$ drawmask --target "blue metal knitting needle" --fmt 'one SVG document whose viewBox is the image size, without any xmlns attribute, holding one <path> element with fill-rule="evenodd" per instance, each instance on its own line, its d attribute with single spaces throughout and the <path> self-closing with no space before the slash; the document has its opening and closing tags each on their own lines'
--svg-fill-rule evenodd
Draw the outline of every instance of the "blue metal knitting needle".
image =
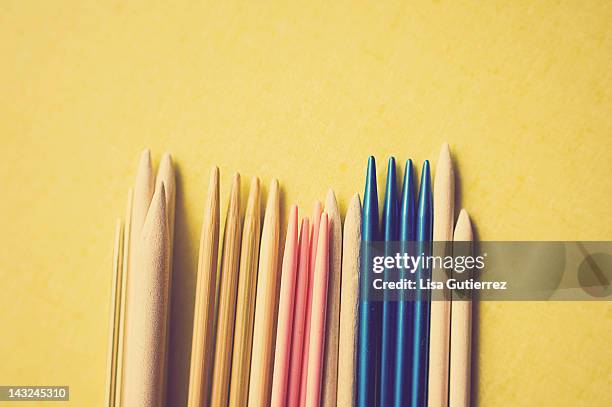
<svg viewBox="0 0 612 407">
<path fill-rule="evenodd" d="M 396 323 L 397 301 L 391 297 L 391 293 L 387 290 L 383 293 L 384 299 L 382 306 L 381 347 L 380 370 L 380 383 L 379 406 L 390 406 L 393 399 L 396 329 Z M 383 210 L 383 236 L 385 243 L 385 256 L 394 256 L 397 250 L 398 230 L 398 213 L 397 180 L 395 159 L 391 157 L 388 163 L 385 198 Z M 385 281 L 395 281 L 397 276 L 397 270 L 385 270 Z"/>
<path fill-rule="evenodd" d="M 414 305 L 414 315 L 412 360 L 410 406 L 415 407 L 424 407 L 427 403 L 427 394 L 429 347 L 430 301 L 430 290 L 419 290 L 419 280 L 425 282 L 431 278 L 431 270 L 419 266 L 416 277 L 417 281 L 416 299 Z M 433 209 L 431 180 L 429 162 L 425 161 L 422 171 L 418 203 L 416 236 L 417 244 L 417 255 L 430 256 L 431 247 L 433 220 Z"/>
<path fill-rule="evenodd" d="M 410 371 L 412 364 L 412 341 L 413 295 L 402 290 L 397 305 L 396 336 L 396 354 L 394 380 L 394 389 L 393 406 L 400 407 L 408 405 L 411 381 Z M 415 203 L 414 172 L 411 160 L 407 160 L 405 168 L 401 200 L 399 236 L 401 253 L 413 255 L 412 250 L 416 236 L 416 212 Z M 414 275 L 409 270 L 401 269 L 398 278 L 414 280 Z"/>
<path fill-rule="evenodd" d="M 378 345 L 377 347 L 378 323 L 380 317 L 379 306 L 372 298 L 371 273 L 372 268 L 371 260 L 372 254 L 368 243 L 378 239 L 379 218 L 378 213 L 378 202 L 375 161 L 374 157 L 369 157 L 363 203 L 361 261 L 359 281 L 360 287 L 359 315 L 356 384 L 357 386 L 357 406 L 362 407 L 374 406 L 376 399 L 375 394 L 378 365 L 377 361 Z"/>
</svg>

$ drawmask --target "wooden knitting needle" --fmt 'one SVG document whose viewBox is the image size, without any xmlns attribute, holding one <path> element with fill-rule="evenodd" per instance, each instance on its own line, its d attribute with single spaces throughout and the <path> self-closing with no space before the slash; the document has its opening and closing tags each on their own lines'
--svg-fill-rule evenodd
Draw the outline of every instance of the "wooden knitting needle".
<svg viewBox="0 0 612 407">
<path fill-rule="evenodd" d="M 278 269 L 280 214 L 280 198 L 278 180 L 273 180 L 270 186 L 264 219 L 259 260 L 254 326 L 253 341 L 249 387 L 248 405 L 252 407 L 269 407 L 271 393 L 278 298 Z"/>
<path fill-rule="evenodd" d="M 218 253 L 220 215 L 219 208 L 219 169 L 215 166 L 211 171 L 202 227 L 200 243 L 194 314 L 194 322 L 191 354 L 188 399 L 188 407 L 198 407 L 209 404 L 211 386 L 215 333 L 215 309 Z"/>
<path fill-rule="evenodd" d="M 319 226 L 323 208 L 321 203 L 317 201 L 314 206 L 312 218 L 313 222 L 310 235 L 309 273 L 308 282 L 305 323 L 304 339 L 300 387 L 300 398 L 299 405 L 303 407 L 306 399 L 306 387 L 308 367 L 307 364 L 309 360 L 308 353 L 310 349 L 309 345 L 310 337 L 310 330 L 312 306 L 312 293 L 314 281 L 313 277 L 318 241 Z"/>
<path fill-rule="evenodd" d="M 140 235 L 151 201 L 155 188 L 155 181 L 153 175 L 150 152 L 150 149 L 145 149 L 142 153 L 139 161 L 134 189 L 130 233 L 129 252 L 132 254 L 129 259 L 128 269 L 130 270 L 134 268 L 137 259 L 136 248 L 140 242 Z"/>
<path fill-rule="evenodd" d="M 432 299 L 431 304 L 428 396 L 428 407 L 446 407 L 448 403 L 448 374 L 449 359 L 451 304 L 449 291 L 445 289 L 441 293 L 443 298 Z M 448 143 L 444 143 L 441 148 L 436 168 L 433 193 L 434 210 L 433 223 L 433 240 L 441 243 L 434 244 L 433 255 L 443 257 L 451 254 L 452 247 L 446 243 L 452 242 L 454 215 L 454 175 Z M 434 281 L 443 282 L 446 288 L 447 273 L 442 269 L 433 268 L 432 277 Z"/>
<path fill-rule="evenodd" d="M 303 361 L 305 332 L 306 305 L 308 298 L 309 271 L 310 263 L 309 259 L 310 251 L 310 223 L 308 218 L 304 218 L 302 221 L 299 240 L 299 247 L 298 274 L 296 286 L 296 292 L 294 312 L 294 326 L 292 336 L 288 388 L 287 406 L 292 407 L 298 407 L 300 402 L 300 391 Z"/>
<path fill-rule="evenodd" d="M 288 380 L 289 375 L 291 344 L 294 316 L 294 302 L 295 298 L 298 252 L 298 208 L 294 204 L 290 210 L 281 273 L 281 283 L 279 303 L 274 365 L 271 404 L 275 407 L 285 407 L 287 402 Z"/>
<path fill-rule="evenodd" d="M 345 219 L 342 255 L 342 280 L 341 287 L 339 347 L 338 364 L 338 375 L 337 406 L 353 406 L 355 402 L 355 379 L 357 334 L 359 301 L 359 278 L 361 231 L 361 204 L 359 195 L 355 194 L 351 199 Z"/>
<path fill-rule="evenodd" d="M 457 300 L 453 298 L 451 323 L 450 368 L 449 401 L 449 407 L 466 407 L 470 405 L 471 357 L 472 310 L 472 300 L 468 298 Z M 457 242 L 463 241 L 472 242 L 473 236 L 470 220 L 467 211 L 461 210 L 458 218 L 454 235 L 454 241 Z M 472 253 L 466 253 L 467 256 Z"/>
<path fill-rule="evenodd" d="M 251 354 L 257 275 L 257 269 L 261 229 L 260 214 L 260 185 L 258 177 L 253 177 L 250 188 L 243 226 L 238 287 L 238 297 L 236 307 L 236 324 L 235 328 L 230 388 L 230 397 L 229 406 L 234 407 L 247 406 L 248 388 Z"/>
<path fill-rule="evenodd" d="M 122 406 L 157 406 L 162 404 L 165 363 L 166 358 L 167 318 L 169 299 L 169 242 L 164 185 L 160 189 L 156 190 L 142 228 L 136 254 L 135 268 L 129 271 L 125 358 L 125 373 Z"/>
<path fill-rule="evenodd" d="M 127 252 L 125 256 L 127 262 L 124 272 L 124 278 L 125 284 L 122 289 L 122 295 L 121 328 L 122 332 L 120 340 L 119 350 L 121 354 L 118 367 L 118 375 L 116 404 L 122 405 L 124 381 L 125 346 L 127 325 L 127 310 L 130 274 L 135 269 L 137 260 L 137 248 L 139 244 L 140 235 L 151 201 L 155 188 L 155 181 L 153 175 L 150 150 L 145 148 L 141 153 L 137 169 L 135 182 L 133 192 L 131 199 L 131 207 L 129 211 L 129 223 L 126 216 L 126 229 L 129 228 L 129 232 L 126 236 L 125 246 L 127 247 Z"/>
<path fill-rule="evenodd" d="M 111 297 L 110 301 L 111 311 L 111 315 L 109 329 L 109 342 L 107 360 L 107 374 L 105 400 L 105 406 L 112 407 L 115 405 L 115 394 L 116 390 L 118 343 L 119 335 L 119 317 L 120 309 L 122 269 L 122 260 L 123 230 L 121 219 L 116 221 L 115 235 L 113 249 L 113 264 L 111 286 Z"/>
<path fill-rule="evenodd" d="M 330 228 L 329 245 L 329 277 L 327 303 L 327 308 L 323 370 L 321 404 L 324 407 L 335 407 L 337 403 L 338 361 L 339 328 L 340 308 L 341 265 L 342 253 L 342 228 L 341 219 L 336 198 L 334 191 L 330 189 L 327 194 L 325 202 L 325 211 L 329 217 Z"/>
<path fill-rule="evenodd" d="M 328 217 L 325 212 L 321 217 L 319 228 L 316 257 L 314 272 L 312 276 L 314 281 L 312 295 L 312 303 L 311 324 L 307 367 L 307 373 L 306 396 L 305 406 L 310 407 L 318 407 L 320 404 L 323 367 L 327 299 L 329 264 L 329 234 Z"/>
<path fill-rule="evenodd" d="M 155 182 L 155 189 L 159 189 L 163 183 L 166 196 L 166 204 L 168 224 L 169 244 L 169 283 L 170 281 L 169 292 L 172 293 L 172 274 L 174 235 L 175 213 L 176 187 L 175 173 L 171 155 L 168 153 L 164 153 L 161 159 L 158 169 Z M 164 373 L 164 384 L 163 389 L 166 390 L 167 375 Z M 169 320 L 171 312 L 169 309 L 168 315 Z M 170 328 L 166 331 L 170 336 Z M 162 400 L 166 399 L 165 394 L 164 393 Z M 169 338 L 167 338 L 167 343 L 169 343 Z M 169 325 L 171 320 L 167 321 Z M 166 357 L 168 357 L 168 353 L 166 353 Z M 171 301 L 168 305 L 171 306 Z"/>
<path fill-rule="evenodd" d="M 120 289 L 118 290 L 119 302 L 118 323 L 117 360 L 116 375 L 114 395 L 114 405 L 121 406 L 121 395 L 123 384 L 123 369 L 125 334 L 125 321 L 126 309 L 127 287 L 127 281 L 129 257 L 129 250 L 130 232 L 132 204 L 133 191 L 131 187 L 128 191 L 128 195 L 125 219 L 123 232 L 122 255 Z"/>
<path fill-rule="evenodd" d="M 228 404 L 231 372 L 231 365 L 235 320 L 236 297 L 237 293 L 239 264 L 241 227 L 240 222 L 240 176 L 236 173 L 233 178 L 225 224 L 220 276 L 220 288 L 217 317 L 217 339 L 215 349 L 212 392 L 211 397 L 211 405 L 218 406 L 224 406 Z"/>
</svg>

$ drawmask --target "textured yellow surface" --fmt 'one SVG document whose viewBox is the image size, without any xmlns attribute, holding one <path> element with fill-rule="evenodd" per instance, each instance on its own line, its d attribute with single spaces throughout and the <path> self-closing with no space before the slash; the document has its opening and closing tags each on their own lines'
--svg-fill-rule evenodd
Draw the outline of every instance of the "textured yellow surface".
<svg viewBox="0 0 612 407">
<path fill-rule="evenodd" d="M 309 2 L 301 5 L 266 2 L 218 3 L 191 2 L 166 4 L 78 1 L 65 2 L 1 1 L 0 10 L 0 178 L 2 182 L 0 256 L 0 384 L 54 384 L 71 386 L 71 406 L 101 406 L 104 390 L 113 231 L 116 217 L 122 214 L 140 150 L 151 146 L 157 160 L 165 149 L 172 152 L 178 165 L 176 240 L 171 364 L 169 396 L 173 407 L 185 404 L 198 239 L 209 169 L 215 163 L 222 169 L 222 208 L 226 208 L 231 171 L 260 176 L 264 185 L 278 176 L 284 190 L 283 207 L 297 201 L 308 215 L 314 199 L 323 199 L 328 186 L 335 187 L 342 213 L 353 192 L 362 190 L 367 155 L 377 156 L 381 184 L 387 156 L 435 160 L 441 141 L 449 140 L 457 164 L 461 190 L 460 205 L 469 209 L 481 239 L 612 239 L 610 204 L 612 190 L 612 6 L 606 1 L 475 2 L 459 1 L 411 2 Z M 481 406 L 612 406 L 612 308 L 609 303 L 487 303 L 481 305 L 478 353 L 478 399 Z"/>
</svg>

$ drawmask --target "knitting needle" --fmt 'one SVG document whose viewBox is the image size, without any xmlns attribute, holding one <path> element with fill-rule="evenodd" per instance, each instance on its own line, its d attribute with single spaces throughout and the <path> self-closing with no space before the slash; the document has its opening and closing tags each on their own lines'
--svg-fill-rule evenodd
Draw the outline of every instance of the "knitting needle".
<svg viewBox="0 0 612 407">
<path fill-rule="evenodd" d="M 116 400 L 116 404 L 122 405 L 125 371 L 125 346 L 127 326 L 127 313 L 129 285 L 131 271 L 135 269 L 137 258 L 137 247 L 139 243 L 140 235 L 151 201 L 155 188 L 155 181 L 153 175 L 150 150 L 145 148 L 140 155 L 133 192 L 131 198 L 131 207 L 128 212 L 129 216 L 129 223 L 126 216 L 126 228 L 129 232 L 126 236 L 126 242 L 124 243 L 127 249 L 127 253 L 125 254 L 126 262 L 124 262 L 124 280 L 125 284 L 122 289 L 122 299 L 121 334 L 119 350 L 121 354 L 118 369 L 118 388 Z"/>
<path fill-rule="evenodd" d="M 123 246 L 121 286 L 119 295 L 120 297 L 119 322 L 118 333 L 117 359 L 116 378 L 115 386 L 114 405 L 121 406 L 123 382 L 124 351 L 125 337 L 125 324 L 126 314 L 127 292 L 127 283 L 129 259 L 130 255 L 129 247 L 130 243 L 132 210 L 133 192 L 132 187 L 128 191 L 128 195 L 125 219 L 125 223 L 123 241 Z"/>
<path fill-rule="evenodd" d="M 169 299 L 169 241 L 166 211 L 166 201 L 163 183 L 161 188 L 155 191 L 144 223 L 141 230 L 134 269 L 130 270 L 128 286 L 128 294 L 125 359 L 125 379 L 122 405 L 131 407 L 161 405 L 164 392 L 163 385 L 166 358 L 167 318 Z"/>
<path fill-rule="evenodd" d="M 310 235 L 309 273 L 307 296 L 306 309 L 304 343 L 302 362 L 300 389 L 300 400 L 299 405 L 303 407 L 306 399 L 306 386 L 308 369 L 307 364 L 309 359 L 308 354 L 310 350 L 309 343 L 310 338 L 312 306 L 312 293 L 314 282 L 313 277 L 316 255 L 320 220 L 323 208 L 321 203 L 317 201 L 314 206 L 312 218 L 313 222 Z"/>
<path fill-rule="evenodd" d="M 377 344 L 378 322 L 380 318 L 379 305 L 371 298 L 373 294 L 370 283 L 371 257 L 372 253 L 368 243 L 378 239 L 378 204 L 375 161 L 374 157 L 369 157 L 363 204 L 362 229 L 362 247 L 360 273 L 359 328 L 357 358 L 356 384 L 357 388 L 357 407 L 368 407 L 376 404 L 375 391 L 377 384 L 378 371 L 377 356 Z"/>
<path fill-rule="evenodd" d="M 444 288 L 440 293 L 441 297 L 431 302 L 430 342 L 429 361 L 428 399 L 428 407 L 446 407 L 448 403 L 448 381 L 451 305 L 449 291 Z M 448 143 L 444 143 L 441 148 L 436 168 L 433 193 L 434 210 L 433 221 L 433 241 L 441 242 L 433 245 L 433 255 L 443 257 L 451 255 L 452 249 L 450 243 L 453 237 L 454 207 L 454 176 Z M 432 280 L 442 282 L 446 288 L 447 273 L 441 268 L 433 268 L 432 273 Z"/>
<path fill-rule="evenodd" d="M 259 260 L 254 326 L 253 341 L 249 387 L 248 406 L 266 407 L 270 404 L 275 338 L 277 315 L 278 293 L 278 259 L 279 253 L 280 201 L 278 180 L 273 180 L 269 190 L 264 219 Z"/>
<path fill-rule="evenodd" d="M 342 256 L 342 274 L 340 310 L 340 324 L 339 341 L 337 406 L 353 406 L 355 402 L 355 384 L 356 352 L 358 328 L 359 292 L 359 278 L 361 231 L 361 204 L 359 195 L 355 194 L 351 200 L 345 217 Z"/>
<path fill-rule="evenodd" d="M 456 299 L 456 294 L 453 292 L 453 299 L 451 321 L 450 368 L 449 401 L 449 407 L 466 407 L 470 405 L 471 337 L 472 325 L 472 300 L 468 295 L 468 298 Z M 471 243 L 473 239 L 472 229 L 468 213 L 464 210 L 461 210 L 457 222 L 454 234 L 454 242 L 471 242 L 466 245 L 471 249 Z M 464 253 L 469 256 L 472 253 Z"/>
<path fill-rule="evenodd" d="M 382 308 L 381 339 L 380 374 L 380 382 L 379 405 L 383 406 L 387 406 L 391 405 L 393 399 L 394 383 L 394 378 L 396 327 L 397 301 L 389 298 L 390 294 L 385 290 Z M 398 218 L 397 181 L 395 160 L 392 156 L 388 162 L 385 198 L 383 210 L 383 238 L 385 242 L 385 255 L 392 255 L 393 244 L 398 238 Z M 385 277 L 386 281 L 393 281 L 395 270 L 385 270 Z"/>
<path fill-rule="evenodd" d="M 338 360 L 340 304 L 341 270 L 342 246 L 342 224 L 335 193 L 331 188 L 326 195 L 324 211 L 328 214 L 330 226 L 329 247 L 329 262 L 327 308 L 323 370 L 321 404 L 324 407 L 335 407 L 337 402 Z"/>
<path fill-rule="evenodd" d="M 160 161 L 155 182 L 155 189 L 159 189 L 163 183 L 165 188 L 168 225 L 169 243 L 169 276 L 170 274 L 169 280 L 170 284 L 169 288 L 169 292 L 172 293 L 172 274 L 174 234 L 175 212 L 176 188 L 175 173 L 171 155 L 168 153 L 164 153 Z M 167 375 L 164 373 L 164 382 L 163 389 L 166 390 Z M 165 401 L 165 393 L 161 398 Z M 168 318 L 170 318 L 170 309 L 168 312 Z M 166 332 L 170 335 L 170 329 Z M 169 338 L 167 338 L 167 343 L 169 343 Z M 172 306 L 170 302 L 168 306 Z M 166 357 L 168 357 L 168 353 L 166 353 Z M 168 319 L 168 325 L 170 322 Z"/>
<path fill-rule="evenodd" d="M 226 406 L 229 401 L 229 396 L 233 339 L 234 335 L 236 300 L 238 285 L 241 228 L 240 219 L 240 177 L 238 173 L 233 176 L 226 218 L 220 270 L 220 288 L 217 315 L 217 338 L 215 346 L 213 369 L 213 380 L 211 396 L 211 405 L 218 406 Z"/>
<path fill-rule="evenodd" d="M 141 153 L 137 171 L 133 198 L 131 224 L 130 228 L 131 232 L 129 247 L 129 252 L 132 254 L 129 259 L 129 270 L 133 269 L 137 259 L 136 248 L 140 241 L 140 235 L 151 201 L 155 188 L 155 181 L 153 175 L 150 152 L 148 148 Z"/>
<path fill-rule="evenodd" d="M 410 370 L 412 363 L 412 339 L 413 297 L 402 290 L 397 305 L 396 348 L 394 396 L 393 403 L 394 407 L 400 407 L 408 404 L 411 379 Z M 416 238 L 415 177 L 412 161 L 408 160 L 405 165 L 401 202 L 399 231 L 400 247 L 402 254 L 412 254 L 413 243 Z M 403 269 L 399 271 L 399 278 L 404 278 L 414 280 L 414 275 L 410 272 Z"/>
<path fill-rule="evenodd" d="M 121 279 L 122 277 L 122 270 L 121 266 L 122 258 L 123 229 L 121 220 L 119 218 L 116 223 L 115 234 L 113 249 L 113 264 L 111 286 L 111 297 L 110 302 L 111 310 L 111 314 L 109 330 L 109 342 L 107 360 L 107 375 L 105 399 L 105 405 L 111 407 L 115 405 L 115 399 L 118 346 L 119 323 Z"/>
<path fill-rule="evenodd" d="M 306 396 L 305 407 L 316 407 L 320 406 L 324 351 L 327 297 L 329 265 L 329 227 L 327 214 L 323 213 L 320 220 L 316 256 L 315 266 L 313 274 L 312 311 L 308 358 L 307 366 L 308 366 L 306 390 Z"/>
<path fill-rule="evenodd" d="M 425 406 L 427 402 L 427 387 L 429 352 L 430 292 L 419 288 L 419 280 L 424 282 L 431 277 L 430 272 L 427 268 L 418 267 L 416 274 L 417 283 L 416 298 L 414 305 L 412 364 L 411 377 L 412 381 L 410 399 L 410 405 L 420 407 Z M 422 171 L 418 202 L 416 235 L 418 255 L 428 256 L 430 251 L 430 244 L 432 236 L 432 207 L 431 180 L 429 162 L 425 161 Z"/>
<path fill-rule="evenodd" d="M 301 224 L 299 240 L 299 248 L 298 273 L 296 285 L 296 293 L 294 309 L 294 326 L 292 334 L 288 387 L 287 406 L 292 407 L 298 407 L 300 402 L 300 390 L 304 350 L 306 307 L 308 296 L 309 272 L 310 238 L 310 223 L 308 218 L 303 218 Z"/>
<path fill-rule="evenodd" d="M 190 367 L 188 398 L 188 407 L 196 407 L 209 404 L 215 336 L 215 306 L 220 215 L 219 210 L 219 169 L 215 166 L 211 171 L 202 227 L 199 254 L 194 313 L 194 321 Z"/>
<path fill-rule="evenodd" d="M 236 307 L 236 323 L 234 336 L 229 405 L 233 407 L 246 406 L 248 393 L 248 384 L 251 356 L 256 284 L 260 237 L 260 185 L 258 177 L 253 177 L 251 183 L 243 226 L 242 242 L 240 256 L 240 263 L 238 289 L 238 297 Z"/>
<path fill-rule="evenodd" d="M 296 285 L 298 252 L 298 208 L 294 204 L 290 210 L 282 265 L 280 294 L 274 364 L 271 405 L 277 407 L 285 407 L 287 402 L 288 376 L 290 362 L 291 342 L 294 318 L 294 305 Z"/>
</svg>

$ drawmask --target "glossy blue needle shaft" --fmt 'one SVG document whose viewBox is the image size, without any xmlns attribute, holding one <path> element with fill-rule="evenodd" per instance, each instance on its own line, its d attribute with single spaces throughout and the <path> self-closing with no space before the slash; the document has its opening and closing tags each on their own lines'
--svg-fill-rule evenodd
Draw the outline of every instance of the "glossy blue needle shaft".
<svg viewBox="0 0 612 407">
<path fill-rule="evenodd" d="M 397 305 L 396 336 L 396 354 L 394 380 L 394 389 L 393 406 L 402 407 L 408 404 L 411 380 L 412 352 L 412 341 L 413 295 L 402 290 Z M 401 252 L 412 256 L 413 242 L 416 238 L 416 217 L 414 179 L 414 172 L 411 160 L 407 160 L 405 168 L 401 200 L 399 236 Z M 399 277 L 414 280 L 414 275 L 409 270 L 401 269 Z"/>
<path fill-rule="evenodd" d="M 357 361 L 356 383 L 357 389 L 357 406 L 362 407 L 374 406 L 376 400 L 375 395 L 378 366 L 377 361 L 378 352 L 377 339 L 380 314 L 379 306 L 373 299 L 371 280 L 371 253 L 368 243 L 378 239 L 379 218 L 378 213 L 378 202 L 375 161 L 374 157 L 369 157 L 363 203 L 361 261 L 359 280 L 360 289 Z"/>
<path fill-rule="evenodd" d="M 382 306 L 381 347 L 380 370 L 380 383 L 379 406 L 390 406 L 393 399 L 395 355 L 397 301 L 391 297 L 392 293 L 388 289 L 383 293 L 384 299 Z M 397 180 L 395 159 L 391 157 L 388 163 L 385 198 L 383 210 L 383 236 L 385 243 L 385 256 L 394 256 L 397 248 L 398 232 L 398 213 Z M 397 270 L 385 270 L 385 281 L 397 281 Z"/>
<path fill-rule="evenodd" d="M 412 358 L 410 406 L 415 407 L 423 407 L 427 405 L 428 365 L 429 355 L 430 291 L 419 289 L 419 280 L 425 282 L 431 279 L 431 270 L 419 266 L 417 270 L 417 282 L 416 299 L 414 303 L 413 334 Z M 431 248 L 433 217 L 433 209 L 431 180 L 429 162 L 425 161 L 422 171 L 418 202 L 416 235 L 417 245 L 417 255 L 430 256 Z"/>
</svg>

